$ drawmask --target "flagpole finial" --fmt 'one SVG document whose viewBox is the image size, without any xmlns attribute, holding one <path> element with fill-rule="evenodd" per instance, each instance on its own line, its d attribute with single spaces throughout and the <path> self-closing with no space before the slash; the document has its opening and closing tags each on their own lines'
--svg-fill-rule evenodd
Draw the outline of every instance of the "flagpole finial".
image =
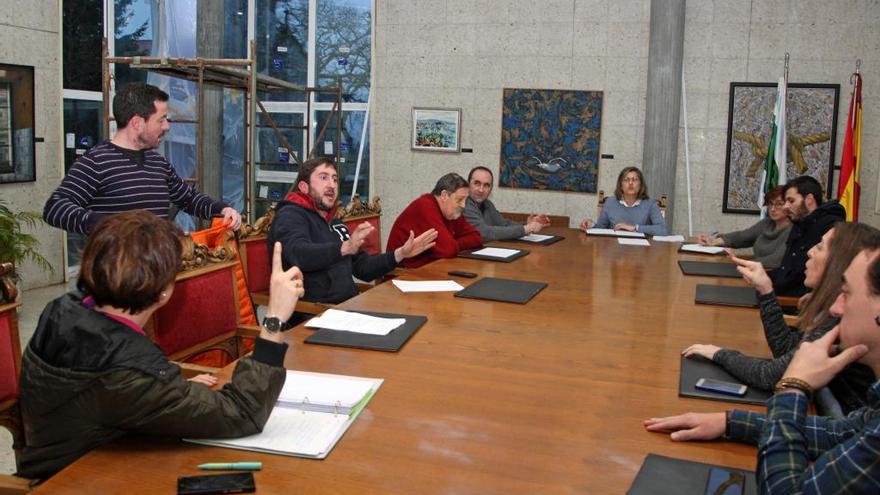
<svg viewBox="0 0 880 495">
<path fill-rule="evenodd" d="M 789 52 L 785 52 L 784 61 L 784 77 L 787 83 L 788 80 L 789 66 L 790 57 L 790 53 Z"/>
<path fill-rule="evenodd" d="M 860 74 L 861 59 L 857 59 L 856 62 L 856 73 L 859 74 Z"/>
</svg>

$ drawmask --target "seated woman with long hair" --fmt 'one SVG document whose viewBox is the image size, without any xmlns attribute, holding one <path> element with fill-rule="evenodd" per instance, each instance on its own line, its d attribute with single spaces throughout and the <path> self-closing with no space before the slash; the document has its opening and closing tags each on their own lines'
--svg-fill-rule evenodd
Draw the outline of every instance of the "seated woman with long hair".
<svg viewBox="0 0 880 495">
<path fill-rule="evenodd" d="M 818 339 L 839 323 L 839 319 L 830 314 L 830 308 L 841 292 L 843 273 L 857 254 L 866 248 L 880 245 L 880 231 L 864 224 L 839 222 L 823 236 L 822 240 L 808 252 L 805 285 L 813 290 L 802 306 L 795 327 L 786 325 L 770 279 L 760 263 L 732 256 L 745 280 L 756 288 L 766 340 L 773 355 L 772 359 L 746 356 L 737 351 L 706 344 L 693 344 L 682 352 L 686 356 L 698 355 L 714 361 L 736 378 L 749 386 L 773 392 L 776 383 L 780 380 L 800 343 Z M 843 371 L 828 386 L 845 413 L 863 406 L 867 390 L 875 379 L 872 371 L 864 365 L 855 364 Z"/>
<path fill-rule="evenodd" d="M 91 233 L 84 248 L 77 285 L 81 293 L 69 293 L 49 303 L 41 315 L 37 329 L 22 355 L 20 402 L 26 441 L 20 452 L 18 476 L 41 479 L 49 477 L 90 450 L 130 433 L 180 437 L 238 437 L 259 433 L 267 421 L 286 378 L 283 362 L 287 347 L 280 332 L 262 329 L 251 357 L 242 358 L 235 367 L 231 382 L 216 392 L 205 386 L 216 382 L 212 379 L 186 380 L 178 366 L 167 359 L 156 344 L 142 330 L 154 312 L 170 300 L 181 261 L 180 231 L 172 223 L 143 210 L 118 214 L 102 220 Z M 301 274 L 295 266 L 286 272 L 281 269 L 280 245 L 276 245 L 273 260 L 268 314 L 286 322 L 303 292 Z"/>
<path fill-rule="evenodd" d="M 701 245 L 712 246 L 723 246 L 737 249 L 742 248 L 753 248 L 753 260 L 761 263 L 765 269 L 777 268 L 781 263 L 786 251 L 788 237 L 792 227 L 792 223 L 785 210 L 784 186 L 778 186 L 768 191 L 764 196 L 764 205 L 767 209 L 767 217 L 759 221 L 747 229 L 720 234 L 716 238 L 702 233 L 698 238 Z"/>
<path fill-rule="evenodd" d="M 584 230 L 591 228 L 612 228 L 616 230 L 639 232 L 649 235 L 667 235 L 667 228 L 665 220 L 656 201 L 649 197 L 643 175 L 640 169 L 636 167 L 626 167 L 619 174 L 615 191 L 615 200 L 607 199 L 598 220 L 594 223 L 588 219 L 583 221 L 580 226 Z"/>
</svg>

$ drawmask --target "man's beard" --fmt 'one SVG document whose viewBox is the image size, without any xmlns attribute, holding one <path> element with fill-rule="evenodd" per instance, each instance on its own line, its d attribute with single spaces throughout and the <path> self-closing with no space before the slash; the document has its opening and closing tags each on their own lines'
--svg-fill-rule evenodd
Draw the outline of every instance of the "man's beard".
<svg viewBox="0 0 880 495">
<path fill-rule="evenodd" d="M 323 199 L 323 194 L 314 194 L 313 192 L 312 197 L 316 205 L 316 208 L 322 211 L 330 211 L 333 205 L 328 206 L 324 204 Z"/>
</svg>

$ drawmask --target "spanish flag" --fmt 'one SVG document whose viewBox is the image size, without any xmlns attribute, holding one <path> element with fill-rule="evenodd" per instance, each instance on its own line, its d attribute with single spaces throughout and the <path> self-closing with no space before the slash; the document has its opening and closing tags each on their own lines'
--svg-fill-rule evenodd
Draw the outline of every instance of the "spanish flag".
<svg viewBox="0 0 880 495">
<path fill-rule="evenodd" d="M 841 160 L 841 168 L 838 189 L 838 196 L 840 204 L 846 209 L 846 221 L 858 221 L 858 214 L 860 191 L 860 169 L 862 122 L 862 105 L 861 94 L 862 80 L 860 75 L 857 71 L 851 78 L 854 82 L 848 114 L 844 145 Z"/>
</svg>

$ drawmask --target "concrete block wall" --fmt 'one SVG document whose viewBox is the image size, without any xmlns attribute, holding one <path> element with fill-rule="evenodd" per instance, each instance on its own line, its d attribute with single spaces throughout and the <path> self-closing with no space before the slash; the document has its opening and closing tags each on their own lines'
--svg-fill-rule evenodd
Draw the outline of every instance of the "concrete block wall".
<svg viewBox="0 0 880 495">
<path fill-rule="evenodd" d="M 45 140 L 36 144 L 36 182 L 5 184 L 0 184 L 0 197 L 9 204 L 14 211 L 32 211 L 41 213 L 46 199 L 60 182 L 63 172 L 63 159 L 61 153 L 61 125 L 63 114 L 60 77 L 61 73 L 60 2 L 52 0 L 34 0 L 28 3 L 28 8 L 22 8 L 22 2 L 14 0 L 0 0 L 0 11 L 4 12 L 4 19 L 0 26 L 0 63 L 35 66 L 35 135 Z M 41 243 L 40 252 L 48 259 L 55 269 L 55 273 L 48 273 L 28 263 L 19 268 L 24 288 L 38 287 L 62 281 L 64 268 L 61 231 L 42 224 L 32 232 Z"/>
<path fill-rule="evenodd" d="M 396 216 L 417 195 L 429 191 L 438 177 L 452 170 L 463 174 L 477 164 L 499 170 L 502 88 L 516 87 L 605 91 L 600 152 L 615 155 L 613 160 L 600 160 L 599 188 L 611 193 L 620 168 L 641 163 L 644 131 L 650 0 L 557 0 L 538 2 L 527 0 L 377 0 L 373 91 L 372 190 L 383 199 L 382 231 L 385 238 Z M 875 95 L 880 94 L 880 3 L 876 0 L 803 1 L 799 0 L 704 0 L 687 3 L 684 49 L 695 231 L 727 230 L 752 224 L 756 217 L 721 213 L 730 81 L 775 81 L 779 76 L 785 51 L 791 52 L 791 82 L 841 83 L 841 103 L 835 161 L 839 162 L 848 97 L 848 79 L 857 57 L 862 59 L 865 103 L 862 218 L 880 226 L 880 217 L 875 211 L 880 142 Z M 411 151 L 410 144 L 412 106 L 462 108 L 462 147 L 473 148 L 473 153 L 451 154 Z M 596 213 L 596 195 L 495 188 L 493 199 L 501 210 L 569 215 L 573 226 Z M 687 222 L 683 137 L 677 174 L 674 231 L 686 234 Z"/>
</svg>

